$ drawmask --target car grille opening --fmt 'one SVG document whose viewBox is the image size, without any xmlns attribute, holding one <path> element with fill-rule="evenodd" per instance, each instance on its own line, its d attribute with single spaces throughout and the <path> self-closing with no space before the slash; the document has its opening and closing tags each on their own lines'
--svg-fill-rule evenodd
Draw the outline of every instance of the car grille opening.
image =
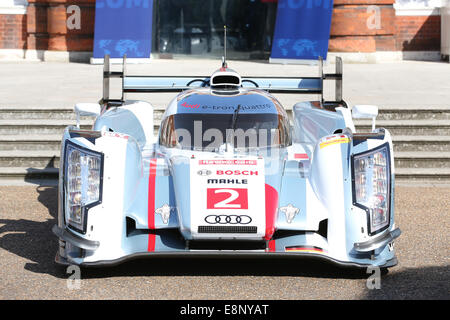
<svg viewBox="0 0 450 320">
<path fill-rule="evenodd" d="M 267 246 L 266 241 L 252 240 L 246 240 L 248 241 L 242 240 L 190 240 L 188 247 L 191 250 L 210 250 L 214 251 L 221 250 L 231 250 L 235 251 L 248 250 L 265 250 Z"/>
<path fill-rule="evenodd" d="M 256 234 L 257 232 L 257 227 L 255 226 L 199 226 L 198 229 L 198 233 L 236 233 L 243 234 L 241 233 L 250 234 Z"/>
</svg>

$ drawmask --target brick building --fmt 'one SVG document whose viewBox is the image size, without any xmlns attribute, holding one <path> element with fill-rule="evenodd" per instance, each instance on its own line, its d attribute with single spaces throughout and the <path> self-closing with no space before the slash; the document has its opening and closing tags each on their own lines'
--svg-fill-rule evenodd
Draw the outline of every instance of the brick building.
<svg viewBox="0 0 450 320">
<path fill-rule="evenodd" d="M 440 12 L 441 0 L 334 0 L 334 5 L 329 46 L 329 52 L 337 52 L 346 59 L 355 60 L 392 59 L 396 60 L 405 59 L 439 60 L 441 21 Z M 92 56 L 95 19 L 95 0 L 0 0 L 0 59 L 15 59 L 66 60 L 70 58 L 81 60 L 87 60 Z M 68 20 L 74 14 L 79 14 L 79 27 L 68 28 Z M 156 58 L 164 52 L 157 41 L 151 54 Z M 276 0 L 259 0 L 262 2 L 268 2 L 276 6 Z M 156 4 L 167 0 L 158 0 Z"/>
</svg>

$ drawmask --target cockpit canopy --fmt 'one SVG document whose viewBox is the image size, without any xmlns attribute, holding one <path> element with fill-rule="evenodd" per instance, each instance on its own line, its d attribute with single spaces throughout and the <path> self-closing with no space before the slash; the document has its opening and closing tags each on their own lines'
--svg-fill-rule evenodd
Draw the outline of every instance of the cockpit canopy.
<svg viewBox="0 0 450 320">
<path fill-rule="evenodd" d="M 283 148 L 291 144 L 288 116 L 278 101 L 273 97 L 263 91 L 240 89 L 232 94 L 226 90 L 222 92 L 206 88 L 204 89 L 187 91 L 180 94 L 172 103 L 167 110 L 161 125 L 159 141 L 160 145 L 170 148 L 179 148 L 188 150 L 207 151 L 217 151 L 219 147 L 227 143 L 231 145 L 237 151 L 250 151 L 265 148 Z"/>
</svg>

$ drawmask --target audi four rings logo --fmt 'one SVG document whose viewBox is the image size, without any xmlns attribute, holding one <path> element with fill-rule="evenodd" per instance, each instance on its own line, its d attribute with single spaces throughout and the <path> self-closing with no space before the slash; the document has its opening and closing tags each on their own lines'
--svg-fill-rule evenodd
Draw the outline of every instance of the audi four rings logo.
<svg viewBox="0 0 450 320">
<path fill-rule="evenodd" d="M 205 221 L 209 224 L 247 224 L 251 223 L 252 220 L 250 216 L 246 215 L 208 215 L 205 219 Z"/>
</svg>

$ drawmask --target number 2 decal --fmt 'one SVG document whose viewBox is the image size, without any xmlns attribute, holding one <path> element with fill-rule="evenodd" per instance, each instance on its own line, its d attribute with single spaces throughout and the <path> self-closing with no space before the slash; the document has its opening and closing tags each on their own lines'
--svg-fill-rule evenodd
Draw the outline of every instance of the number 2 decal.
<svg viewBox="0 0 450 320">
<path fill-rule="evenodd" d="M 207 209 L 248 209 L 248 196 L 247 189 L 237 188 L 207 188 Z"/>
<path fill-rule="evenodd" d="M 237 203 L 230 203 L 237 199 L 239 195 L 238 191 L 231 189 L 216 189 L 214 194 L 223 193 L 229 193 L 230 195 L 228 198 L 215 204 L 214 203 L 214 208 L 232 208 L 239 209 L 241 208 L 241 204 Z"/>
</svg>

